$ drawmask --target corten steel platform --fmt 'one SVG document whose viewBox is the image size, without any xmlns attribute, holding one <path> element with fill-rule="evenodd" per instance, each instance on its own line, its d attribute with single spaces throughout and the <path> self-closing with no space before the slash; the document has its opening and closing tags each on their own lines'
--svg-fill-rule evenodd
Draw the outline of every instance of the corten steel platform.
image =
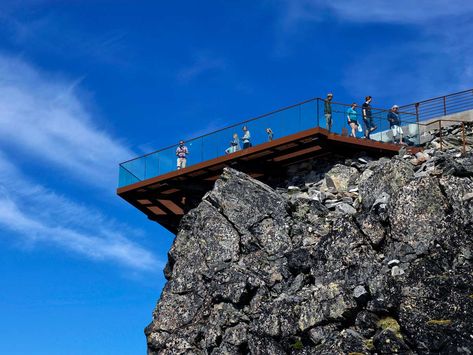
<svg viewBox="0 0 473 355">
<path fill-rule="evenodd" d="M 159 223 L 173 233 L 177 232 L 178 225 L 183 215 L 198 204 L 206 192 L 212 189 L 214 183 L 219 177 L 225 167 L 231 167 L 244 172 L 255 178 L 264 181 L 269 175 L 273 177 L 283 173 L 283 167 L 305 160 L 335 154 L 349 156 L 362 151 L 379 156 L 392 156 L 398 153 L 400 145 L 344 136 L 332 133 L 320 127 L 316 127 L 290 135 L 227 155 L 213 159 L 129 185 L 117 189 L 118 195 L 140 210 L 150 219 Z M 417 151 L 421 148 L 408 148 Z"/>
</svg>

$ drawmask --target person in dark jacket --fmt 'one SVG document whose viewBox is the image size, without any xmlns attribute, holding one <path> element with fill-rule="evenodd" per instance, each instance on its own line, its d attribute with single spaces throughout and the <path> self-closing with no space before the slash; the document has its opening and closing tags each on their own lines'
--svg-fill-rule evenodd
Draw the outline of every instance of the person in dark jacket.
<svg viewBox="0 0 473 355">
<path fill-rule="evenodd" d="M 374 123 L 372 115 L 371 105 L 372 97 L 368 95 L 365 99 L 365 101 L 362 106 L 362 116 L 365 127 L 365 138 L 370 139 L 370 133 L 378 128 L 376 126 Z"/>
<path fill-rule="evenodd" d="M 332 93 L 328 93 L 326 98 L 324 101 L 324 112 L 326 123 L 326 129 L 329 131 L 331 131 L 332 125 L 332 106 L 331 102 L 333 97 L 333 94 Z"/>
<path fill-rule="evenodd" d="M 399 106 L 395 105 L 393 105 L 391 109 L 388 113 L 387 118 L 390 124 L 390 127 L 392 131 L 393 135 L 393 142 L 396 143 L 403 144 L 403 132 L 401 126 L 401 122 L 399 112 Z M 399 139 L 397 138 L 399 135 Z"/>
</svg>

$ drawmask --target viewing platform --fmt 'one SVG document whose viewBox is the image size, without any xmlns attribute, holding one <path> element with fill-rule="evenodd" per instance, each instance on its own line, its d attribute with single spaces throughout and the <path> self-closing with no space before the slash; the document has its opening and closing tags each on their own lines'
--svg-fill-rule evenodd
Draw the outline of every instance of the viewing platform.
<svg viewBox="0 0 473 355">
<path fill-rule="evenodd" d="M 232 167 L 262 181 L 279 176 L 284 173 L 286 167 L 304 160 L 333 155 L 350 157 L 360 152 L 365 152 L 373 156 L 392 156 L 398 153 L 402 145 L 393 143 L 393 137 L 387 118 L 388 110 L 371 108 L 372 116 L 377 129 L 372 134 L 370 139 L 361 138 L 363 133 L 357 131 L 357 138 L 348 136 L 349 128 L 347 123 L 346 112 L 350 105 L 331 102 L 333 126 L 330 132 L 325 128 L 324 99 L 316 98 L 260 116 L 185 142 L 189 150 L 186 169 L 176 170 L 176 152 L 177 144 L 120 164 L 118 195 L 145 214 L 150 219 L 159 223 L 175 234 L 182 216 L 199 203 L 206 192 L 212 189 L 214 183 L 220 176 L 225 167 Z M 421 143 L 421 133 L 437 126 L 438 120 L 431 119 L 423 123 L 419 121 L 421 103 L 405 106 L 407 110 L 400 113 L 403 141 L 407 148 L 416 151 L 421 149 L 416 147 Z M 247 126 L 251 134 L 252 147 L 228 154 L 224 151 L 229 147 L 233 136 L 236 132 L 241 138 L 243 126 Z M 265 130 L 270 127 L 274 134 L 273 140 L 269 141 Z M 471 108 L 473 108 L 473 91 L 457 93 L 471 95 Z M 358 122 L 364 127 L 360 109 L 358 109 Z M 438 116 L 447 111 L 446 106 Z M 429 111 L 433 106 L 429 100 Z M 440 97 L 440 105 L 445 101 Z"/>
</svg>

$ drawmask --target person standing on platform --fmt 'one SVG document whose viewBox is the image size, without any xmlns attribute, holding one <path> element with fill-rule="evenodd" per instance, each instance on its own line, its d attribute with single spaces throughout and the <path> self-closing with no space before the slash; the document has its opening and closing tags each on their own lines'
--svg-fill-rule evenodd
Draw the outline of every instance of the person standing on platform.
<svg viewBox="0 0 473 355">
<path fill-rule="evenodd" d="M 355 103 L 353 103 L 350 108 L 348 108 L 346 112 L 347 116 L 347 120 L 349 125 L 351 128 L 351 136 L 356 138 L 356 131 L 358 127 L 357 114 L 356 110 L 357 104 Z"/>
<path fill-rule="evenodd" d="M 371 105 L 372 97 L 370 96 L 365 97 L 365 101 L 362 106 L 362 116 L 365 127 L 365 138 L 370 139 L 370 133 L 376 129 L 378 129 L 377 128 L 374 123 L 372 115 Z"/>
<path fill-rule="evenodd" d="M 240 144 L 239 142 L 239 138 L 237 133 L 235 133 L 234 132 L 232 141 L 230 143 L 230 147 L 225 150 L 225 153 L 228 154 L 233 153 L 237 151 L 241 150 Z"/>
<path fill-rule="evenodd" d="M 403 131 L 402 131 L 398 105 L 393 105 L 391 109 L 388 113 L 387 118 L 390 124 L 390 127 L 392 131 L 393 137 L 393 142 L 396 143 L 403 144 Z M 397 137 L 397 136 L 399 136 L 399 141 Z"/>
<path fill-rule="evenodd" d="M 243 129 L 244 134 L 242 138 L 241 137 L 243 144 L 243 149 L 245 149 L 251 147 L 252 145 L 250 139 L 251 141 L 251 136 L 250 132 L 247 127 L 248 126 L 243 126 L 242 131 Z"/>
<path fill-rule="evenodd" d="M 332 93 L 328 93 L 326 98 L 324 101 L 324 112 L 326 123 L 326 129 L 330 132 L 331 132 L 332 124 L 332 106 L 331 102 L 333 97 L 333 94 Z"/>
<path fill-rule="evenodd" d="M 186 167 L 187 157 L 189 153 L 189 152 L 188 148 L 184 145 L 184 141 L 182 139 L 179 143 L 179 145 L 176 150 L 177 162 L 177 171 Z"/>
<path fill-rule="evenodd" d="M 266 132 L 268 136 L 268 140 L 270 143 L 273 139 L 273 135 L 274 136 L 273 132 L 271 128 L 266 128 Z"/>
</svg>

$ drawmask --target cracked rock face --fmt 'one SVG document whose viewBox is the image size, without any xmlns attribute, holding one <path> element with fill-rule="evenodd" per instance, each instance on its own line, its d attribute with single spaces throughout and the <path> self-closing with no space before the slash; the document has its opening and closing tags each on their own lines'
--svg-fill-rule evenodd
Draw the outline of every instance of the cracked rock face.
<svg viewBox="0 0 473 355">
<path fill-rule="evenodd" d="M 468 197 L 473 193 L 473 153 L 459 156 L 457 151 L 439 151 L 432 149 L 420 160 L 412 155 L 374 160 L 369 157 L 352 160 L 339 160 L 319 170 L 310 167 L 303 178 L 288 178 L 285 188 L 274 189 L 238 171 L 227 169 L 199 205 L 182 219 L 180 230 L 170 251 L 165 273 L 168 280 L 153 315 L 153 320 L 145 330 L 149 354 L 434 354 L 473 354 L 473 198 Z"/>
</svg>

